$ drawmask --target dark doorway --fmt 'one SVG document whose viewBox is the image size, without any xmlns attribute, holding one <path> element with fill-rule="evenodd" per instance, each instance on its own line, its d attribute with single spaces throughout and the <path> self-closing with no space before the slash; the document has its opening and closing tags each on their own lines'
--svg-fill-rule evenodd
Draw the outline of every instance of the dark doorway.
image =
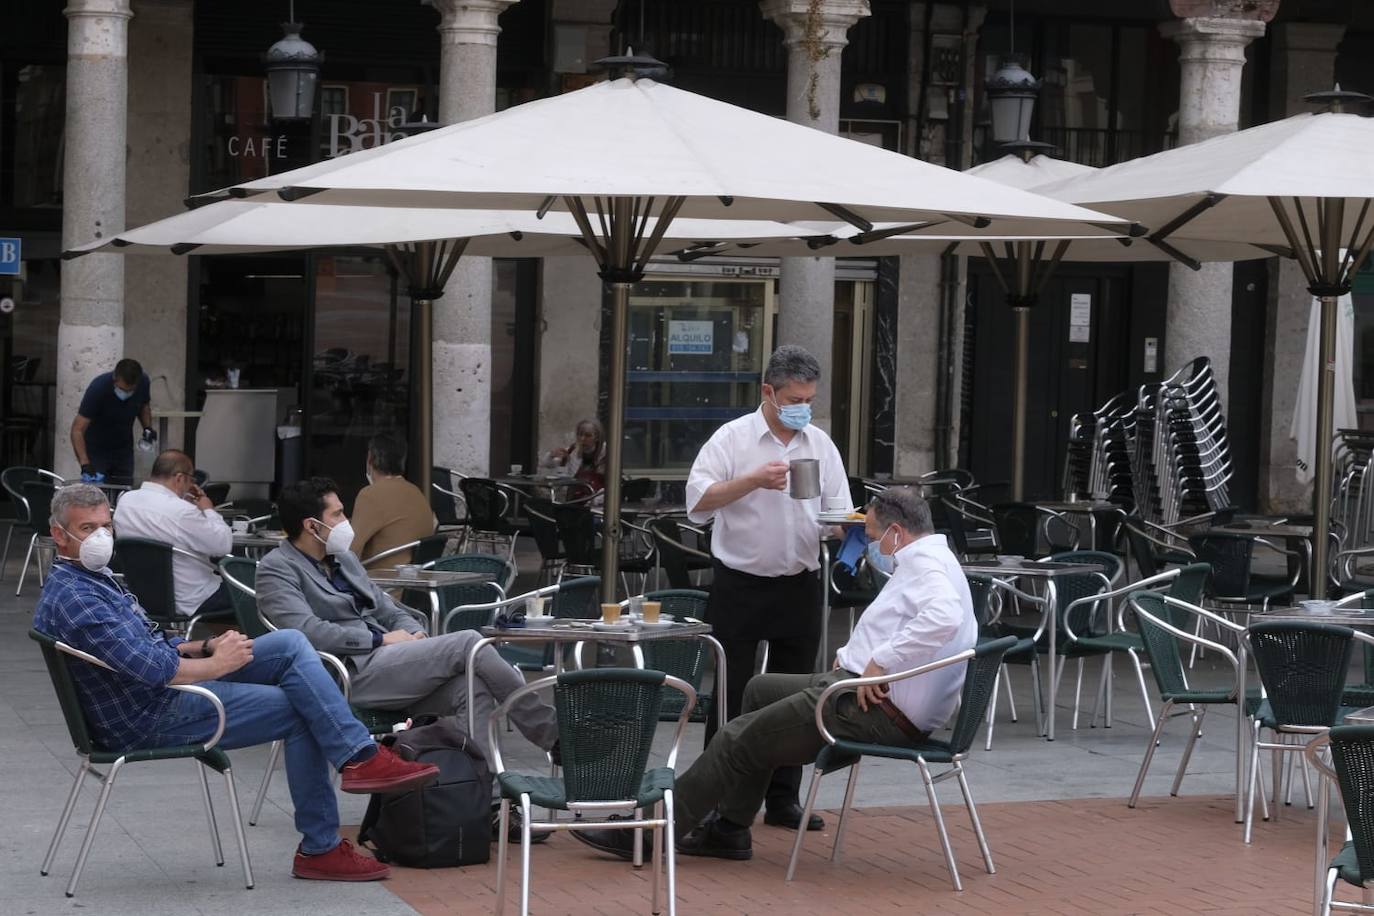
<svg viewBox="0 0 1374 916">
<path fill-rule="evenodd" d="M 1126 268 L 1060 265 L 1031 313 L 1031 325 L 1026 464 L 1024 475 L 1026 500 L 1057 498 L 1061 495 L 1066 443 L 1073 414 L 1090 411 L 1128 386 L 1130 314 Z M 969 260 L 970 301 L 974 331 L 969 469 L 986 485 L 1009 482 L 1013 473 L 1010 434 L 1012 423 L 1014 321 L 1000 287 L 981 259 Z M 989 487 L 989 498 L 1002 498 L 1009 489 Z"/>
</svg>

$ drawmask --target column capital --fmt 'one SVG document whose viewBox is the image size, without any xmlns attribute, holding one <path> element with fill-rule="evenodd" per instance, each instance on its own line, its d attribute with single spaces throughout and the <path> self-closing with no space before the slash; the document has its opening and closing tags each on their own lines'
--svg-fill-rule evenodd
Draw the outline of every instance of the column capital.
<svg viewBox="0 0 1374 916">
<path fill-rule="evenodd" d="M 106 17 L 121 18 L 127 20 L 133 18 L 133 13 L 129 0 L 69 0 L 63 12 L 68 20 L 83 17 Z"/>
<path fill-rule="evenodd" d="M 764 17 L 772 20 L 784 30 L 784 45 L 788 47 L 806 46 L 814 59 L 827 56 L 832 49 L 842 49 L 847 43 L 847 31 L 860 19 L 870 16 L 871 12 L 868 0 L 760 0 L 760 10 Z"/>
<path fill-rule="evenodd" d="M 500 29 L 497 23 L 499 15 L 519 0 L 433 0 L 433 5 L 440 14 L 441 18 L 438 28 L 446 43 L 471 44 L 496 46 Z"/>
<path fill-rule="evenodd" d="M 1204 58 L 1244 62 L 1244 49 L 1251 41 L 1264 35 L 1266 27 L 1263 21 L 1222 18 L 1207 18 L 1198 17 L 1165 22 L 1159 26 L 1161 35 L 1180 43 L 1182 59 Z"/>
</svg>

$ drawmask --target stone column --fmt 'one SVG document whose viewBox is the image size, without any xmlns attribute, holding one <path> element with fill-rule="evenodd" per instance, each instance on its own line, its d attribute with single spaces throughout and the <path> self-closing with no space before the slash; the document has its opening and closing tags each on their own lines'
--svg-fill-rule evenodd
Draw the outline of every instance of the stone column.
<svg viewBox="0 0 1374 916">
<path fill-rule="evenodd" d="M 128 0 L 70 0 L 64 12 L 68 25 L 64 174 L 63 248 L 99 239 L 124 229 L 128 52 L 128 26 L 133 14 Z M 55 470 L 64 476 L 75 475 L 78 468 L 70 446 L 70 427 L 87 384 L 95 374 L 111 370 L 124 353 L 124 256 L 113 254 L 95 254 L 62 263 L 55 424 Z"/>
<path fill-rule="evenodd" d="M 870 15 L 868 0 L 760 0 L 761 12 L 782 27 L 788 52 L 787 117 L 791 121 L 833 134 L 838 132 L 842 49 L 847 43 L 846 31 L 859 19 Z M 823 429 L 830 429 L 835 266 L 833 257 L 782 258 L 777 343 L 802 345 L 819 359 L 824 377 L 813 406 L 814 422 Z"/>
<path fill-rule="evenodd" d="M 1289 436 L 1304 355 L 1311 300 L 1302 271 L 1291 259 L 1274 258 L 1270 263 L 1268 291 L 1264 387 L 1261 413 L 1259 491 L 1260 511 L 1305 514 L 1312 511 L 1311 484 L 1300 484 L 1296 476 L 1296 442 Z M 1342 25 L 1308 23 L 1285 23 L 1274 26 L 1271 59 L 1269 112 L 1275 119 L 1314 110 L 1302 97 L 1307 93 L 1332 87 L 1336 54 L 1346 28 Z"/>
<path fill-rule="evenodd" d="M 435 303 L 433 322 L 433 462 L 468 474 L 485 475 L 489 467 L 491 428 L 491 316 L 492 270 L 490 258 L 463 257 L 450 279 L 444 296 Z M 442 124 L 451 124 L 493 113 L 495 106 L 498 16 L 517 0 L 435 0 L 434 5 L 440 13 L 441 59 L 438 118 Z"/>
<path fill-rule="evenodd" d="M 1180 44 L 1181 83 L 1178 124 L 1180 146 L 1237 130 L 1246 45 L 1266 31 L 1263 21 L 1213 18 L 1190 18 L 1163 24 L 1160 32 Z M 1233 266 L 1229 264 L 1204 265 L 1199 272 L 1175 263 L 1170 270 L 1164 373 L 1169 374 L 1200 355 L 1210 356 L 1224 405 L 1229 387 Z"/>
<path fill-rule="evenodd" d="M 136 14 L 129 31 L 128 153 L 126 225 L 142 225 L 179 212 L 190 181 L 192 86 L 193 0 L 134 0 Z M 141 258 L 126 276 L 124 326 L 128 356 L 140 360 L 151 379 L 153 409 L 184 409 L 186 365 L 195 363 L 195 355 L 187 353 L 187 258 L 176 257 Z M 167 440 L 160 447 L 185 448 L 183 420 L 170 420 Z M 144 472 L 151 466 L 152 453 L 135 452 L 137 471 Z"/>
</svg>

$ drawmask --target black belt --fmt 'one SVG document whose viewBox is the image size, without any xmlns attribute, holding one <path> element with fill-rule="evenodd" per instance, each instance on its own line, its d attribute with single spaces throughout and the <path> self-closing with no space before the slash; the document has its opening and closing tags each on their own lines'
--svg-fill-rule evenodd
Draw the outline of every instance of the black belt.
<svg viewBox="0 0 1374 916">
<path fill-rule="evenodd" d="M 916 727 L 886 696 L 876 705 L 892 722 L 902 732 L 916 744 L 924 743 L 930 735 Z"/>
</svg>

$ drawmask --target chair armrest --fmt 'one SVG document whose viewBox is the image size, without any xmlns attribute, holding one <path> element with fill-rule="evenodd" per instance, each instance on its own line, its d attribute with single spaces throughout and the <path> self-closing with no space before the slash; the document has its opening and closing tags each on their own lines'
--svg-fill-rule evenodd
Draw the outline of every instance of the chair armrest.
<svg viewBox="0 0 1374 916">
<path fill-rule="evenodd" d="M 218 722 L 215 732 L 202 746 L 203 751 L 211 750 L 220 740 L 226 727 L 226 714 L 222 701 L 208 689 L 197 685 L 167 685 L 173 690 L 200 695 L 210 701 L 216 710 Z M 55 645 L 59 651 L 88 663 L 107 670 L 114 670 L 111 666 L 94 656 L 58 640 Z"/>
<path fill-rule="evenodd" d="M 478 604 L 459 605 L 447 611 L 441 621 L 440 632 L 446 632 L 449 623 L 454 616 L 461 611 L 491 610 L 490 620 L 494 620 L 496 613 L 499 609 L 513 605 L 530 597 L 558 594 L 560 587 L 557 583 L 515 596 L 505 597 L 493 602 Z"/>
<path fill-rule="evenodd" d="M 1020 589 L 1003 579 L 991 578 L 990 583 L 994 589 L 1006 592 L 1017 599 L 1041 606 L 1041 619 L 1032 639 L 1038 641 L 1044 631 L 1045 625 L 1052 608 L 1047 598 L 1028 593 Z M 1001 617 L 1000 610 L 996 618 L 988 623 L 994 622 Z"/>
<path fill-rule="evenodd" d="M 361 564 L 366 567 L 380 560 L 393 556 L 402 552 L 412 550 L 420 545 L 420 540 L 415 540 L 380 552 L 368 558 L 361 560 Z"/>
<path fill-rule="evenodd" d="M 1143 617 L 1175 637 L 1191 644 L 1215 651 L 1227 659 L 1235 671 L 1236 679 L 1231 691 L 1231 697 L 1244 701 L 1240 694 L 1242 678 L 1242 670 L 1237 656 L 1227 647 L 1219 643 L 1180 629 L 1140 608 L 1135 602 L 1131 600 L 1132 611 L 1139 617 Z M 1202 609 L 1166 596 L 1164 601 L 1194 611 L 1202 611 L 1205 616 L 1220 620 Z M 1226 621 L 1227 625 L 1234 626 L 1231 622 Z"/>
<path fill-rule="evenodd" d="M 339 683 L 340 688 L 346 701 L 350 700 L 351 688 L 351 680 L 344 662 L 336 656 L 327 652 L 317 650 L 317 654 L 324 666 L 332 671 Z"/>
<path fill-rule="evenodd" d="M 1085 605 L 1097 605 L 1106 598 L 1106 590 L 1110 590 L 1111 582 L 1103 573 L 1096 573 L 1103 583 L 1104 591 L 1083 597 L 1070 602 L 1064 609 L 1062 616 L 1062 627 L 1068 639 L 1075 642 L 1078 638 L 1073 632 L 1071 626 L 1071 614 L 1077 607 Z"/>
<path fill-rule="evenodd" d="M 1237 634 L 1241 634 L 1246 631 L 1246 627 L 1199 606 L 1165 595 L 1164 599 L 1165 603 L 1171 606 L 1180 608 L 1210 621 Z"/>
<path fill-rule="evenodd" d="M 1140 580 L 1136 582 L 1112 591 L 1109 595 L 1113 598 L 1125 596 L 1136 591 L 1158 591 L 1158 588 L 1150 588 L 1176 578 L 1181 574 L 1181 569 L 1172 569 Z M 1125 630 L 1124 615 L 1125 602 L 1121 602 L 1118 606 L 1116 621 L 1117 630 Z"/>
<path fill-rule="evenodd" d="M 175 546 L 171 546 L 171 550 L 174 555 L 180 555 L 186 557 L 209 567 L 213 571 L 218 573 L 218 567 L 216 563 L 208 558 L 191 552 Z"/>
<path fill-rule="evenodd" d="M 826 702 L 832 695 L 845 690 L 856 690 L 860 687 L 881 685 L 903 680 L 956 664 L 968 661 L 976 655 L 974 649 L 968 649 L 942 659 L 904 671 L 877 676 L 851 678 L 839 681 L 826 688 L 818 698 L 815 710 L 815 721 L 818 731 L 827 743 L 833 745 L 837 740 L 830 732 L 824 722 L 824 711 Z"/>
<path fill-rule="evenodd" d="M 399 601 L 394 601 L 397 607 L 414 618 L 417 622 L 421 624 L 423 630 L 428 634 L 428 630 L 430 623 L 429 615 L 417 609 L 411 607 Z"/>
</svg>

